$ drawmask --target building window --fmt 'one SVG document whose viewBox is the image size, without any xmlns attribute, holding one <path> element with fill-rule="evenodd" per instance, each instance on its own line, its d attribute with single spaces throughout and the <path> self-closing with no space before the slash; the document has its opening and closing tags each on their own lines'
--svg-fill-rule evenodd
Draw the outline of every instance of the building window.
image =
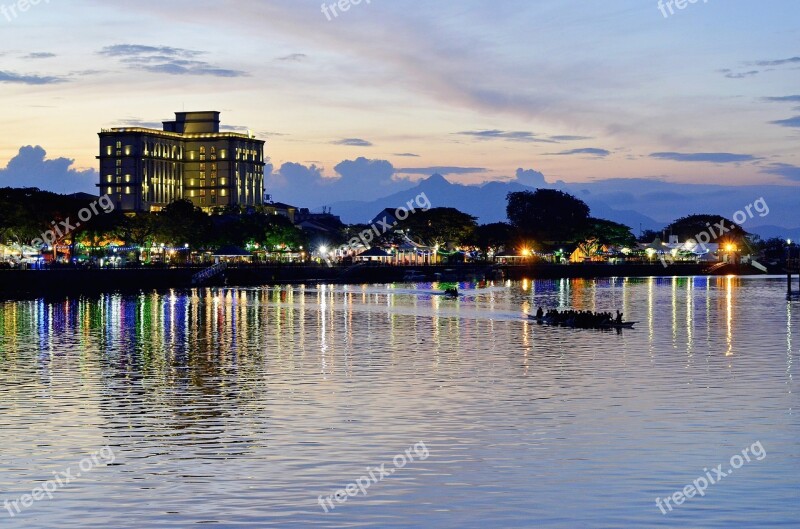
<svg viewBox="0 0 800 529">
<path fill-rule="evenodd" d="M 130 174 L 126 174 L 125 177 L 125 182 L 128 183 L 131 181 L 131 176 Z"/>
<path fill-rule="evenodd" d="M 206 152 L 206 148 L 205 146 L 201 146 L 200 149 L 200 154 L 205 154 Z"/>
<path fill-rule="evenodd" d="M 111 156 L 112 152 L 112 146 L 110 145 L 108 145 L 106 149 L 106 154 L 109 156 Z"/>
<path fill-rule="evenodd" d="M 113 181 L 113 176 L 111 175 L 107 175 L 107 182 L 110 183 Z"/>
<path fill-rule="evenodd" d="M 125 188 L 125 194 L 130 195 L 131 193 L 131 187 L 127 186 Z"/>
<path fill-rule="evenodd" d="M 111 194 L 113 192 L 113 188 L 111 187 L 107 187 L 107 194 Z"/>
<path fill-rule="evenodd" d="M 122 144 L 121 141 L 117 141 L 116 144 L 116 149 L 120 149 L 122 148 Z"/>
</svg>

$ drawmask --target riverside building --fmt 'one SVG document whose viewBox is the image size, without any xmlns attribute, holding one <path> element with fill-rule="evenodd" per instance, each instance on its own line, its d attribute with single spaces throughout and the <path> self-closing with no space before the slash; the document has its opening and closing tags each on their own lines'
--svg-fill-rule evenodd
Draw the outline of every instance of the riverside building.
<svg viewBox="0 0 800 529">
<path fill-rule="evenodd" d="M 255 138 L 249 133 L 220 132 L 220 112 L 205 111 L 201 112 L 178 112 L 174 121 L 163 122 L 163 130 L 139 127 L 103 129 L 99 134 L 100 144 L 100 180 L 98 187 L 101 195 L 108 194 L 120 210 L 130 212 L 158 211 L 174 200 L 186 199 L 206 211 L 225 206 L 254 206 L 264 204 L 264 141 Z"/>
</svg>

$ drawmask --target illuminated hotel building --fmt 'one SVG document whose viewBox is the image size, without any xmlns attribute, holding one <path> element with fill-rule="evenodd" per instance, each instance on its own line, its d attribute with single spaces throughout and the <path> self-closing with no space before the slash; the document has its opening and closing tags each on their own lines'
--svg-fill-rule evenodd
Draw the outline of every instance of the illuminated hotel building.
<svg viewBox="0 0 800 529">
<path fill-rule="evenodd" d="M 163 122 L 163 130 L 136 127 L 105 129 L 100 132 L 100 181 L 98 185 L 101 195 L 108 194 L 122 211 L 157 211 L 176 199 L 187 199 L 208 212 L 215 207 L 260 205 L 264 203 L 264 141 L 256 139 L 249 134 L 220 132 L 219 112 L 177 112 L 175 121 Z"/>
</svg>

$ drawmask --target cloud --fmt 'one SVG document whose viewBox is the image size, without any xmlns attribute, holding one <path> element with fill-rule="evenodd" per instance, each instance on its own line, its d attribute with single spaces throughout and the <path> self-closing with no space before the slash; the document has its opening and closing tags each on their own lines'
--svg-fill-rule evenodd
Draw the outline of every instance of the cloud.
<svg viewBox="0 0 800 529">
<path fill-rule="evenodd" d="M 99 53 L 103 55 L 118 57 L 164 56 L 165 57 L 195 57 L 203 54 L 204 52 L 193 50 L 163 46 L 153 46 L 126 44 L 119 44 L 105 47 Z"/>
<path fill-rule="evenodd" d="M 769 123 L 785 127 L 800 127 L 800 116 L 797 116 L 783 120 L 772 121 Z"/>
<path fill-rule="evenodd" d="M 718 153 L 688 153 L 666 152 L 658 152 L 650 154 L 651 158 L 676 161 L 681 162 L 723 163 L 738 163 L 758 160 L 758 158 L 752 155 L 744 154 Z"/>
<path fill-rule="evenodd" d="M 13 72 L 0 70 L 0 83 L 10 83 L 32 85 L 43 85 L 56 84 L 66 82 L 65 78 L 53 76 L 24 75 Z"/>
<path fill-rule="evenodd" d="M 332 144 L 337 145 L 347 146 L 366 147 L 370 147 L 374 145 L 370 142 L 359 138 L 347 138 L 345 139 L 339 140 L 331 142 Z"/>
<path fill-rule="evenodd" d="M 397 177 L 397 172 L 390 161 L 360 157 L 354 160 L 345 160 L 333 167 L 338 177 L 333 178 L 325 177 L 322 173 L 322 167 L 289 162 L 283 164 L 278 171 L 273 171 L 273 164 L 268 164 L 265 169 L 267 191 L 279 200 L 306 206 L 316 206 L 340 201 L 359 200 L 373 200 L 408 188 L 414 185 L 407 180 Z"/>
<path fill-rule="evenodd" d="M 520 168 L 516 170 L 516 182 L 520 184 L 532 187 L 543 187 L 547 185 L 547 182 L 543 173 L 531 169 L 527 170 Z"/>
<path fill-rule="evenodd" d="M 800 181 L 800 167 L 798 166 L 782 163 L 773 163 L 763 170 L 764 173 L 783 177 L 790 180 Z"/>
<path fill-rule="evenodd" d="M 282 61 L 288 61 L 297 62 L 305 60 L 307 57 L 307 55 L 302 53 L 295 53 L 280 57 L 275 60 Z"/>
<path fill-rule="evenodd" d="M 516 142 L 529 142 L 556 143 L 554 140 L 538 138 L 536 134 L 531 132 L 523 131 L 484 130 L 479 130 L 475 131 L 464 131 L 456 133 L 458 135 L 468 136 L 482 140 L 502 140 Z"/>
<path fill-rule="evenodd" d="M 729 69 L 724 69 L 719 72 L 723 73 L 726 78 L 733 79 L 741 79 L 757 75 L 761 72 L 757 70 L 746 71 L 740 72 L 735 72 Z"/>
<path fill-rule="evenodd" d="M 176 60 L 161 64 L 146 66 L 141 68 L 145 70 L 154 73 L 163 73 L 173 75 L 193 75 L 223 77 L 239 77 L 248 75 L 245 72 L 234 70 L 215 67 L 205 62 L 199 61 Z"/>
<path fill-rule="evenodd" d="M 223 68 L 198 59 L 207 52 L 166 46 L 152 46 L 128 44 L 119 44 L 105 47 L 98 54 L 118 59 L 132 69 L 172 75 L 187 75 L 225 77 L 238 77 L 247 76 L 247 72 Z"/>
<path fill-rule="evenodd" d="M 501 140 L 514 142 L 533 143 L 559 143 L 563 141 L 575 141 L 592 139 L 591 137 L 575 135 L 555 135 L 544 137 L 538 134 L 527 131 L 508 131 L 493 129 L 495 130 L 484 130 L 464 131 L 456 133 L 458 135 L 469 136 L 481 140 Z"/>
<path fill-rule="evenodd" d="M 483 173 L 488 170 L 485 168 L 462 167 L 446 166 L 437 166 L 435 167 L 407 168 L 397 169 L 397 173 L 409 175 L 423 175 L 427 176 L 435 174 L 439 174 L 444 176 L 458 174 L 470 174 Z"/>
<path fill-rule="evenodd" d="M 309 166 L 297 163 L 287 162 L 282 165 L 278 171 L 274 171 L 274 166 L 271 164 L 267 164 L 264 169 L 267 193 L 271 193 L 275 189 L 307 190 L 318 186 L 325 183 L 326 179 L 322 175 L 322 168 L 313 164 Z"/>
<path fill-rule="evenodd" d="M 788 95 L 790 96 L 768 97 L 763 98 L 764 101 L 773 102 L 786 102 L 795 103 L 800 102 L 800 95 Z"/>
<path fill-rule="evenodd" d="M 560 152 L 556 153 L 547 153 L 553 155 L 580 155 L 582 154 L 600 157 L 607 157 L 612 153 L 609 151 L 604 149 L 594 148 L 579 148 Z"/>
<path fill-rule="evenodd" d="M 592 137 L 573 135 L 557 135 L 555 136 L 550 136 L 549 139 L 556 141 L 572 141 L 589 140 L 593 139 Z"/>
<path fill-rule="evenodd" d="M 355 160 L 344 160 L 333 168 L 341 177 L 341 181 L 346 183 L 373 184 L 386 184 L 390 182 L 395 174 L 395 170 L 393 166 L 389 161 L 383 160 L 373 160 L 362 157 L 360 157 Z"/>
<path fill-rule="evenodd" d="M 395 153 L 394 156 L 403 157 L 419 157 L 421 156 L 413 153 Z"/>
<path fill-rule="evenodd" d="M 29 60 L 44 59 L 56 57 L 56 54 L 47 52 L 34 52 L 27 55 L 20 57 L 25 60 Z"/>
<path fill-rule="evenodd" d="M 148 128 L 162 130 L 163 128 L 163 122 L 155 121 L 148 121 L 135 118 L 132 118 L 121 121 L 118 125 L 121 127 L 129 127 Z"/>
<path fill-rule="evenodd" d="M 66 158 L 46 159 L 46 151 L 40 146 L 24 146 L 19 149 L 18 154 L 9 161 L 6 167 L 0 170 L 0 187 L 35 187 L 45 190 L 61 193 L 88 192 L 96 194 L 97 190 L 95 184 L 99 181 L 98 174 L 94 169 L 80 170 L 73 168 L 74 160 Z"/>
<path fill-rule="evenodd" d="M 780 66 L 788 64 L 800 64 L 800 57 L 791 57 L 791 58 L 775 60 L 766 60 L 758 61 L 753 64 L 764 67 L 773 66 Z"/>
<path fill-rule="evenodd" d="M 790 58 L 774 60 L 764 60 L 744 63 L 745 66 L 757 66 L 763 68 L 767 68 L 788 65 L 800 64 L 800 57 L 790 57 Z M 741 79 L 754 76 L 763 72 L 760 70 L 736 71 L 729 69 L 723 69 L 719 71 L 724 74 L 726 78 L 735 79 Z"/>
</svg>

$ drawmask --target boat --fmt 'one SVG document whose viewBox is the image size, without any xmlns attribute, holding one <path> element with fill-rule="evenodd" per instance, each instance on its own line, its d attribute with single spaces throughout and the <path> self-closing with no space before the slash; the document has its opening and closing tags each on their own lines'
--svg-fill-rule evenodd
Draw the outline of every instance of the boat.
<svg viewBox="0 0 800 529">
<path fill-rule="evenodd" d="M 620 322 L 622 323 L 612 322 L 603 324 L 591 325 L 577 325 L 573 323 L 563 322 L 559 322 L 546 317 L 538 318 L 534 315 L 528 315 L 528 318 L 540 324 L 581 329 L 632 329 L 638 322 Z"/>
<path fill-rule="evenodd" d="M 457 289 L 447 289 L 442 294 L 445 298 L 450 299 L 457 299 L 461 296 L 460 295 Z"/>
</svg>

